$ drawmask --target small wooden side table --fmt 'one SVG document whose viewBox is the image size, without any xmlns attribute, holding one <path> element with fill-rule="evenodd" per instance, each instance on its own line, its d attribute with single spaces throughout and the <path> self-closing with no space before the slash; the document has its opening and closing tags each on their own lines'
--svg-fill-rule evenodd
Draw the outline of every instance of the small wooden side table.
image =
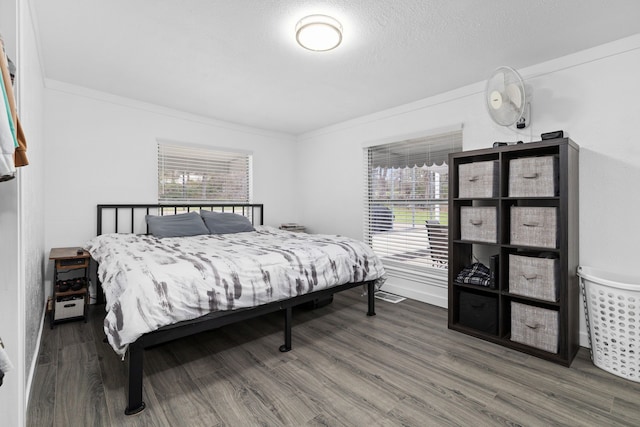
<svg viewBox="0 0 640 427">
<path fill-rule="evenodd" d="M 91 255 L 80 247 L 68 247 L 64 248 L 51 248 L 49 259 L 54 261 L 54 274 L 52 286 L 52 306 L 50 312 L 50 326 L 52 330 L 56 323 L 81 319 L 87 322 L 87 307 L 89 300 L 88 286 L 89 282 L 89 266 Z"/>
</svg>

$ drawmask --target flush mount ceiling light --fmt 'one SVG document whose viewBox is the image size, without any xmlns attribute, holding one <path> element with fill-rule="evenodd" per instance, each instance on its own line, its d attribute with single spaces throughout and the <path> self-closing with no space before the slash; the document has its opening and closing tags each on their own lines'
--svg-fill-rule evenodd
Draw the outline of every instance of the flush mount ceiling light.
<svg viewBox="0 0 640 427">
<path fill-rule="evenodd" d="M 324 15 L 311 15 L 301 19 L 296 25 L 296 40 L 301 46 L 309 50 L 316 51 L 327 51 L 335 48 L 342 42 L 342 26 L 338 21 L 331 17 Z"/>
</svg>

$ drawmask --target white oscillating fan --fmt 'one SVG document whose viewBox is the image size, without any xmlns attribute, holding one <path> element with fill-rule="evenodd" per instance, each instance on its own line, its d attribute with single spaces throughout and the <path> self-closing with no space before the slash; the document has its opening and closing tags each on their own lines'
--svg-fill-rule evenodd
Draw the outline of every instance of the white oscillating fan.
<svg viewBox="0 0 640 427">
<path fill-rule="evenodd" d="M 527 96 L 524 83 L 520 75 L 515 69 L 505 66 L 501 66 L 496 69 L 487 81 L 485 93 L 486 106 L 490 116 L 494 122 L 502 126 L 510 126 L 515 125 L 520 129 L 526 127 L 529 123 L 529 119 L 528 115 L 529 109 Z"/>
</svg>

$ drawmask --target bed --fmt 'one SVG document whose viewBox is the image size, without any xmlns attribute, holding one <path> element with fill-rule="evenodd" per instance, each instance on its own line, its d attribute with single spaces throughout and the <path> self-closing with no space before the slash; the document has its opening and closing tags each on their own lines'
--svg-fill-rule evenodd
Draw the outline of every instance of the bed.
<svg viewBox="0 0 640 427">
<path fill-rule="evenodd" d="M 97 206 L 97 236 L 84 245 L 97 264 L 98 291 L 97 300 L 106 304 L 104 328 L 109 344 L 127 363 L 128 378 L 126 415 L 141 412 L 146 407 L 142 399 L 144 350 L 155 345 L 276 311 L 283 312 L 284 342 L 278 350 L 284 352 L 292 350 L 292 309 L 298 305 L 326 300 L 338 292 L 360 286 L 367 290 L 367 316 L 375 315 L 375 291 L 384 280 L 384 270 L 379 260 L 364 242 L 339 236 L 296 233 L 263 225 L 264 207 L 260 204 L 201 204 L 197 205 L 113 204 Z M 196 228 L 186 233 L 182 222 L 178 233 L 157 224 L 175 224 L 176 220 L 185 221 Z M 223 219 L 234 221 L 229 229 Z M 202 221 L 207 226 L 200 231 Z"/>
</svg>

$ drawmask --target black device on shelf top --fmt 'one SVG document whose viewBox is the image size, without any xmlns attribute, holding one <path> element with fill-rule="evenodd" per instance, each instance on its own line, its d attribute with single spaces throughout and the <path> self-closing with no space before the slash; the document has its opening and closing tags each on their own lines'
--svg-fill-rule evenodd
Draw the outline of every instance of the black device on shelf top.
<svg viewBox="0 0 640 427">
<path fill-rule="evenodd" d="M 557 131 L 549 132 L 541 134 L 541 139 L 544 140 L 563 138 L 564 134 L 562 129 Z"/>
<path fill-rule="evenodd" d="M 578 165 L 579 147 L 567 137 L 542 141 L 455 153 L 449 155 L 449 263 L 448 324 L 449 328 L 567 366 L 571 364 L 579 347 L 579 282 L 575 273 L 578 263 Z M 492 270 L 493 288 L 456 283 L 457 274 L 479 260 Z"/>
</svg>

